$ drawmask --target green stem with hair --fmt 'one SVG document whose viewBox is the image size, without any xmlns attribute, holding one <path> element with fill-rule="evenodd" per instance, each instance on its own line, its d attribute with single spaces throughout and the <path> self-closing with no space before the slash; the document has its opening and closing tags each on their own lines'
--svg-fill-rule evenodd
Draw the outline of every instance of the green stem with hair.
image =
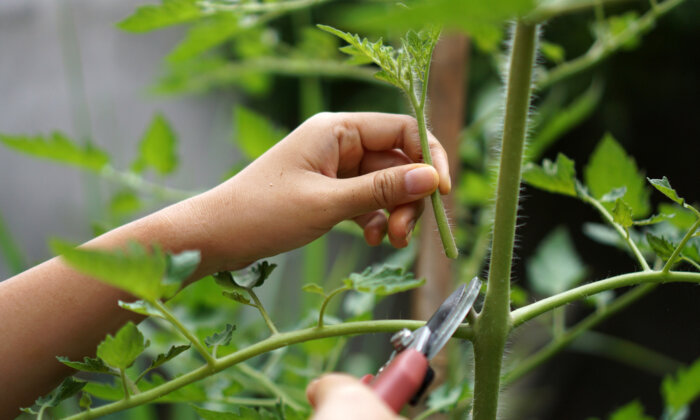
<svg viewBox="0 0 700 420">
<path fill-rule="evenodd" d="M 150 302 L 152 304 L 162 313 L 166 320 L 167 320 L 191 343 L 204 359 L 209 366 L 215 366 L 216 361 L 208 351 L 201 343 L 199 339 L 176 318 L 164 304 L 159 301 L 155 300 Z"/>
</svg>

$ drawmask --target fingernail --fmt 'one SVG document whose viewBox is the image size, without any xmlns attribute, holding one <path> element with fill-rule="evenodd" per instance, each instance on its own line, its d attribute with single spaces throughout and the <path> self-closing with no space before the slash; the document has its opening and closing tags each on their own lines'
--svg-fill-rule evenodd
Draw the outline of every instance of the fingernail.
<svg viewBox="0 0 700 420">
<path fill-rule="evenodd" d="M 406 191 L 410 194 L 423 194 L 434 191 L 436 184 L 436 173 L 434 169 L 428 166 L 423 166 L 409 171 L 405 175 L 405 185 Z"/>
</svg>

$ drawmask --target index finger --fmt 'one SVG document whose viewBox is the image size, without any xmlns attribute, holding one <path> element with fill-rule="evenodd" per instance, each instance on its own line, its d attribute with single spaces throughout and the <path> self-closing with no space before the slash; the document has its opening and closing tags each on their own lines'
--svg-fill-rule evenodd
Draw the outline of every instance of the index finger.
<svg viewBox="0 0 700 420">
<path fill-rule="evenodd" d="M 416 119 L 408 115 L 366 112 L 358 112 L 356 113 L 341 113 L 333 114 L 335 118 L 333 132 L 339 142 L 360 142 L 363 149 L 370 151 L 382 151 L 394 149 L 401 149 L 413 162 L 424 162 L 420 141 L 419 128 Z M 428 143 L 433 165 L 436 169 L 440 178 L 439 189 L 442 194 L 448 194 L 451 188 L 448 159 L 445 151 L 438 140 L 428 131 Z M 347 146 L 341 145 L 341 149 Z"/>
</svg>

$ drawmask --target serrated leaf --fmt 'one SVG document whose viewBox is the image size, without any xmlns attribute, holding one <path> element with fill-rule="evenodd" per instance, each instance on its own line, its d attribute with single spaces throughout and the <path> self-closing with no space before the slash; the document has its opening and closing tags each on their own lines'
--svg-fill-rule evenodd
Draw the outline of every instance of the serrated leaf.
<svg viewBox="0 0 700 420">
<path fill-rule="evenodd" d="M 425 283 L 425 279 L 416 279 L 412 272 L 406 272 L 404 268 L 400 267 L 384 265 L 379 267 L 369 267 L 361 273 L 353 273 L 343 282 L 349 287 L 356 291 L 383 296 L 392 294 L 412 289 L 420 286 Z"/>
<path fill-rule="evenodd" d="M 156 246 L 150 254 L 140 245 L 132 243 L 129 250 L 117 250 L 109 251 L 93 249 L 77 248 L 67 243 L 56 240 L 51 240 L 51 249 L 57 254 L 69 265 L 77 270 L 130 293 L 145 300 L 157 300 L 169 289 L 160 283 L 166 271 L 166 262 L 165 255 Z"/>
<path fill-rule="evenodd" d="M 55 407 L 66 399 L 74 395 L 86 386 L 86 382 L 74 379 L 73 377 L 68 377 L 62 381 L 60 385 L 50 394 L 48 396 L 42 397 L 36 400 L 36 404 L 40 406 Z"/>
<path fill-rule="evenodd" d="M 607 202 L 611 203 L 615 203 L 619 199 L 623 198 L 627 191 L 627 188 L 623 186 L 624 187 L 617 188 L 603 195 L 599 200 L 601 202 L 607 203 Z"/>
<path fill-rule="evenodd" d="M 546 236 L 538 246 L 534 254 L 526 265 L 529 283 L 533 291 L 543 296 L 551 296 L 567 290 L 579 283 L 585 276 L 586 270 L 574 247 L 568 232 L 565 227 L 558 227 Z"/>
<path fill-rule="evenodd" d="M 229 13 L 220 13 L 200 21 L 188 30 L 187 34 L 183 40 L 168 54 L 167 59 L 171 62 L 177 62 L 186 60 L 196 56 L 201 53 L 222 44 L 237 34 L 242 30 L 238 23 L 238 17 Z"/>
<path fill-rule="evenodd" d="M 250 289 L 261 286 L 274 270 L 277 266 L 277 264 L 270 264 L 266 261 L 262 261 L 243 273 L 233 276 L 233 282 L 238 286 L 245 289 Z"/>
<path fill-rule="evenodd" d="M 609 420 L 654 420 L 654 418 L 649 416 L 645 415 L 643 406 L 639 402 L 635 400 L 616 410 L 609 416 Z"/>
<path fill-rule="evenodd" d="M 685 201 L 683 198 L 679 197 L 676 191 L 672 188 L 668 180 L 665 176 L 661 179 L 653 179 L 647 178 L 648 182 L 652 184 L 655 188 L 672 200 L 681 206 L 684 205 Z"/>
<path fill-rule="evenodd" d="M 151 304 L 146 301 L 142 300 L 138 300 L 133 302 L 125 302 L 120 300 L 118 302 L 119 306 L 130 311 L 146 316 L 164 318 L 163 314 L 156 308 Z"/>
<path fill-rule="evenodd" d="M 646 238 L 648 243 L 652 249 L 658 256 L 664 260 L 668 260 L 674 252 L 675 246 L 670 242 L 663 237 L 657 236 L 651 233 L 647 233 Z"/>
<path fill-rule="evenodd" d="M 102 359 L 98 358 L 92 358 L 85 356 L 82 362 L 78 361 L 71 361 L 69 358 L 61 356 L 57 356 L 57 360 L 65 365 L 77 370 L 86 372 L 103 373 L 107 373 L 111 374 L 115 372 L 107 366 Z"/>
<path fill-rule="evenodd" d="M 557 157 L 556 164 L 547 159 L 544 160 L 541 167 L 533 163 L 529 163 L 525 166 L 522 177 L 524 181 L 533 186 L 550 192 L 573 196 L 576 196 L 575 181 L 576 172 L 573 161 L 561 153 Z"/>
<path fill-rule="evenodd" d="M 201 254 L 199 250 L 187 250 L 177 254 L 167 254 L 166 259 L 166 270 L 163 281 L 163 296 L 168 298 L 175 294 L 182 286 L 182 285 L 196 270 L 201 260 Z"/>
<path fill-rule="evenodd" d="M 622 226 L 626 229 L 633 225 L 632 210 L 622 199 L 618 198 L 615 202 L 612 212 L 614 222 Z"/>
<path fill-rule="evenodd" d="M 197 4 L 197 0 L 163 0 L 160 5 L 151 5 L 141 6 L 136 9 L 135 13 L 118 23 L 117 26 L 124 31 L 137 33 L 150 31 L 163 28 L 169 26 L 188 22 L 199 18 L 202 14 Z"/>
<path fill-rule="evenodd" d="M 666 405 L 671 407 L 675 411 L 679 410 L 695 401 L 700 395 L 700 358 L 689 367 L 685 369 L 680 369 L 676 374 L 665 377 L 662 383 L 661 390 Z"/>
<path fill-rule="evenodd" d="M 644 181 L 644 177 L 639 171 L 635 162 L 610 134 L 606 134 L 594 151 L 584 171 L 585 182 L 591 193 L 596 198 L 600 198 L 612 190 L 625 186 L 627 190 L 623 198 L 632 210 L 633 217 L 646 217 L 649 212 L 649 192 Z M 610 211 L 612 204 L 603 203 Z"/>
<path fill-rule="evenodd" d="M 171 346 L 167 353 L 161 353 L 157 355 L 150 365 L 149 369 L 154 369 L 160 366 L 170 360 L 171 360 L 183 352 L 189 349 L 191 345 L 187 344 L 188 345 L 175 345 Z"/>
<path fill-rule="evenodd" d="M 214 334 L 205 338 L 205 344 L 211 347 L 215 346 L 228 345 L 232 338 L 232 334 L 236 327 L 231 324 L 226 324 L 225 328 L 220 332 Z"/>
<path fill-rule="evenodd" d="M 648 218 L 640 220 L 636 220 L 633 224 L 636 226 L 646 226 L 660 223 L 667 220 L 671 219 L 676 215 L 672 214 L 665 214 L 661 214 L 653 215 Z"/>
<path fill-rule="evenodd" d="M 287 135 L 287 131 L 274 126 L 267 118 L 249 109 L 242 106 L 237 106 L 234 110 L 234 131 L 233 140 L 248 159 L 252 160 L 256 159 Z"/>
<path fill-rule="evenodd" d="M 109 365 L 119 369 L 125 369 L 131 366 L 135 360 L 146 348 L 149 344 L 138 329 L 131 321 L 124 326 L 114 336 L 108 335 L 99 345 L 97 349 L 97 356 Z"/>
<path fill-rule="evenodd" d="M 132 165 L 132 169 L 136 172 L 140 172 L 147 167 L 153 168 L 158 174 L 165 175 L 172 173 L 176 168 L 178 164 L 178 158 L 176 152 L 177 139 L 173 130 L 170 124 L 161 113 L 157 113 L 153 118 L 142 138 L 139 147 L 140 154 L 136 162 Z"/>
<path fill-rule="evenodd" d="M 227 297 L 239 303 L 254 307 L 256 306 L 255 304 L 251 302 L 249 298 L 245 296 L 241 293 L 236 291 L 223 291 L 222 294 Z"/>
<path fill-rule="evenodd" d="M 60 163 L 69 165 L 97 172 L 109 163 L 109 159 L 106 153 L 91 144 L 83 147 L 79 146 L 62 133 L 54 132 L 47 136 L 28 136 L 0 134 L 0 142 L 9 148 L 35 157 L 47 159 Z"/>
<path fill-rule="evenodd" d="M 302 290 L 306 292 L 318 294 L 324 296 L 326 295 L 324 289 L 320 286 L 318 284 L 312 283 L 307 283 L 309 284 L 305 284 L 302 288 Z"/>
</svg>

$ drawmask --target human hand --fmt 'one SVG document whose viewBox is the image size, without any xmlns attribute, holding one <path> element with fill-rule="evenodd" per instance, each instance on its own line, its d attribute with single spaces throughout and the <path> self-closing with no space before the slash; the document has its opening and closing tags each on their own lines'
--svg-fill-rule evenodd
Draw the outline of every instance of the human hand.
<svg viewBox="0 0 700 420">
<path fill-rule="evenodd" d="M 327 374 L 309 384 L 306 391 L 308 399 L 315 411 L 312 420 L 341 420 L 348 419 L 379 420 L 394 420 L 399 419 L 383 401 L 377 397 L 369 387 L 352 376 L 341 374 Z"/>
<path fill-rule="evenodd" d="M 429 140 L 435 168 L 423 164 L 417 125 L 414 118 L 403 115 L 372 113 L 321 113 L 309 119 L 276 145 L 234 177 L 213 189 L 188 201 L 189 210 L 197 215 L 200 243 L 195 244 L 209 261 L 210 271 L 239 269 L 256 260 L 303 246 L 325 233 L 342 220 L 353 219 L 363 228 L 366 241 L 371 245 L 378 245 L 386 234 L 394 247 L 406 247 L 413 228 L 423 209 L 423 198 L 438 188 L 443 195 L 451 189 L 446 152 L 431 134 Z M 389 210 L 388 219 L 382 209 Z"/>
</svg>

